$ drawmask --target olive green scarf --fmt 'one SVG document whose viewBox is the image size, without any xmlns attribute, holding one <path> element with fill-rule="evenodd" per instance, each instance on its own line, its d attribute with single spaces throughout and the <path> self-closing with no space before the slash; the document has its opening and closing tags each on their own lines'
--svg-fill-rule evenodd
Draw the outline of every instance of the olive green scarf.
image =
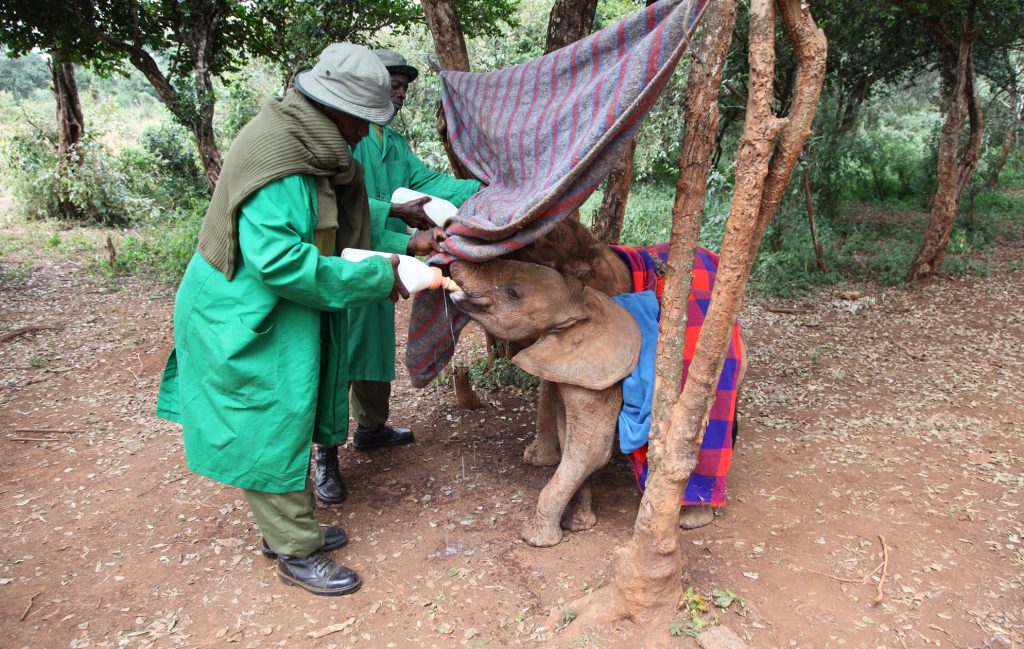
<svg viewBox="0 0 1024 649">
<path fill-rule="evenodd" d="M 256 191 L 270 182 L 294 174 L 315 175 L 318 212 L 317 231 L 336 230 L 339 226 L 339 207 L 343 210 L 345 224 L 338 238 L 350 241 L 369 241 L 369 212 L 361 166 L 352 159 L 348 146 L 333 123 L 301 94 L 291 91 L 283 98 L 275 98 L 266 102 L 258 115 L 244 127 L 231 146 L 201 227 L 197 249 L 204 259 L 231 279 L 235 273 L 239 248 L 237 223 L 239 207 Z"/>
</svg>

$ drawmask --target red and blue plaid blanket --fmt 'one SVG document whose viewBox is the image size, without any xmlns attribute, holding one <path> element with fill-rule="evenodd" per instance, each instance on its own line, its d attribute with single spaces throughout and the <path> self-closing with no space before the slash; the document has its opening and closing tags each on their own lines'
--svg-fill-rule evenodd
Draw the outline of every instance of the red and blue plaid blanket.
<svg viewBox="0 0 1024 649">
<path fill-rule="evenodd" d="M 688 480 L 682 499 L 682 505 L 707 505 L 720 507 L 725 505 L 728 470 L 731 462 L 738 384 L 745 358 L 739 323 L 736 322 L 701 446 L 697 455 L 697 463 Z M 684 385 L 700 331 L 709 307 L 719 259 L 718 255 L 703 248 L 698 248 L 695 256 L 691 289 L 688 298 L 687 325 L 684 348 L 684 365 L 680 388 Z M 653 291 L 660 302 L 669 247 L 666 243 L 646 248 L 632 248 L 621 246 L 610 246 L 625 262 L 632 271 L 632 292 Z M 627 454 L 641 492 L 645 489 L 647 477 L 647 444 Z"/>
<path fill-rule="evenodd" d="M 444 251 L 428 260 L 438 265 L 458 259 L 480 261 L 495 258 L 533 242 L 578 208 L 607 176 L 669 80 L 696 27 L 707 0 L 660 0 L 623 20 L 566 47 L 526 63 L 495 71 L 479 73 L 441 71 L 442 102 L 455 154 L 487 187 L 463 203 L 448 228 Z M 469 319 L 455 310 L 440 290 L 418 292 L 413 304 L 405 361 L 413 386 L 425 387 L 451 359 L 459 333 Z"/>
</svg>

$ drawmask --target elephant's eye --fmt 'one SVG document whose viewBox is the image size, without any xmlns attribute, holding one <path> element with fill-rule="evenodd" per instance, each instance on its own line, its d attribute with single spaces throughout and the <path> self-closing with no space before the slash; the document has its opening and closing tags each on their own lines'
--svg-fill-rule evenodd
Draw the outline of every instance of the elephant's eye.
<svg viewBox="0 0 1024 649">
<path fill-rule="evenodd" d="M 506 288 L 506 293 L 509 298 L 513 300 L 518 300 L 519 296 L 518 292 L 512 287 Z"/>
</svg>

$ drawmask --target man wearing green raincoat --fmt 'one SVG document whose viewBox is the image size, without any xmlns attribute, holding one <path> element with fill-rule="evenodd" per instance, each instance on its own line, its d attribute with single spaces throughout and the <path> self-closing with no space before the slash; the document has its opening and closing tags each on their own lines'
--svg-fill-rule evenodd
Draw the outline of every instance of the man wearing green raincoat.
<svg viewBox="0 0 1024 649">
<path fill-rule="evenodd" d="M 344 595 L 360 588 L 356 572 L 335 563 L 324 553 L 348 542 L 344 529 L 318 525 L 313 515 L 315 499 L 308 476 L 310 443 L 335 444 L 347 437 L 347 398 L 334 392 L 332 383 L 347 383 L 347 337 L 343 309 L 409 296 L 396 273 L 398 258 L 374 257 L 355 264 L 336 256 L 337 245 L 370 240 L 368 207 L 360 168 L 348 149 L 368 133 L 368 123 L 387 123 L 393 115 L 388 72 L 370 49 L 338 42 L 323 50 L 315 67 L 296 76 L 296 91 L 266 102 L 260 113 L 242 129 L 229 151 L 199 235 L 198 245 L 177 292 L 174 319 L 175 343 L 160 388 L 157 414 L 182 424 L 187 464 L 192 471 L 243 490 L 263 537 L 263 555 L 277 559 L 280 580 L 320 595 Z"/>
<path fill-rule="evenodd" d="M 462 180 L 429 169 L 412 151 L 407 139 L 391 127 L 372 126 L 370 134 L 354 149 L 354 156 L 364 167 L 375 250 L 406 254 L 412 249 L 406 226 L 428 232 L 437 230 L 423 208 L 426 197 L 402 204 L 391 204 L 392 193 L 400 186 L 448 200 L 458 206 L 480 188 L 480 182 L 472 179 Z M 349 309 L 350 404 L 357 427 L 351 443 L 358 451 L 413 442 L 413 433 L 409 428 L 394 427 L 388 424 L 391 383 L 395 376 L 395 303 L 384 301 L 372 306 Z M 347 490 L 338 471 L 337 446 L 319 445 L 316 450 L 315 478 L 317 495 L 324 503 L 340 503 L 347 497 Z M 418 77 L 418 71 L 396 52 L 389 50 L 374 50 L 390 74 L 390 97 L 397 113 L 403 106 L 410 83 Z M 444 237 L 438 233 L 433 239 Z"/>
</svg>

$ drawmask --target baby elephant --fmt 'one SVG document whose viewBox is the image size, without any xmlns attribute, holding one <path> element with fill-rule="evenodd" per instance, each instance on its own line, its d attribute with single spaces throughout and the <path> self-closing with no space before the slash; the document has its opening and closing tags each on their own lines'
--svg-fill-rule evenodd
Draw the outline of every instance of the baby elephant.
<svg viewBox="0 0 1024 649">
<path fill-rule="evenodd" d="M 452 262 L 449 273 L 463 290 L 450 295 L 460 310 L 481 324 L 494 337 L 526 345 L 512 360 L 517 366 L 549 382 L 554 389 L 553 400 L 559 442 L 562 451 L 558 469 L 539 495 L 535 517 L 522 530 L 522 538 L 532 546 L 549 547 L 561 542 L 563 528 L 572 531 L 587 529 L 597 522 L 591 506 L 590 476 L 610 459 L 622 398 L 621 381 L 632 372 L 638 361 L 642 335 L 633 317 L 610 297 L 550 268 L 531 263 L 500 259 L 481 263 Z"/>
</svg>

